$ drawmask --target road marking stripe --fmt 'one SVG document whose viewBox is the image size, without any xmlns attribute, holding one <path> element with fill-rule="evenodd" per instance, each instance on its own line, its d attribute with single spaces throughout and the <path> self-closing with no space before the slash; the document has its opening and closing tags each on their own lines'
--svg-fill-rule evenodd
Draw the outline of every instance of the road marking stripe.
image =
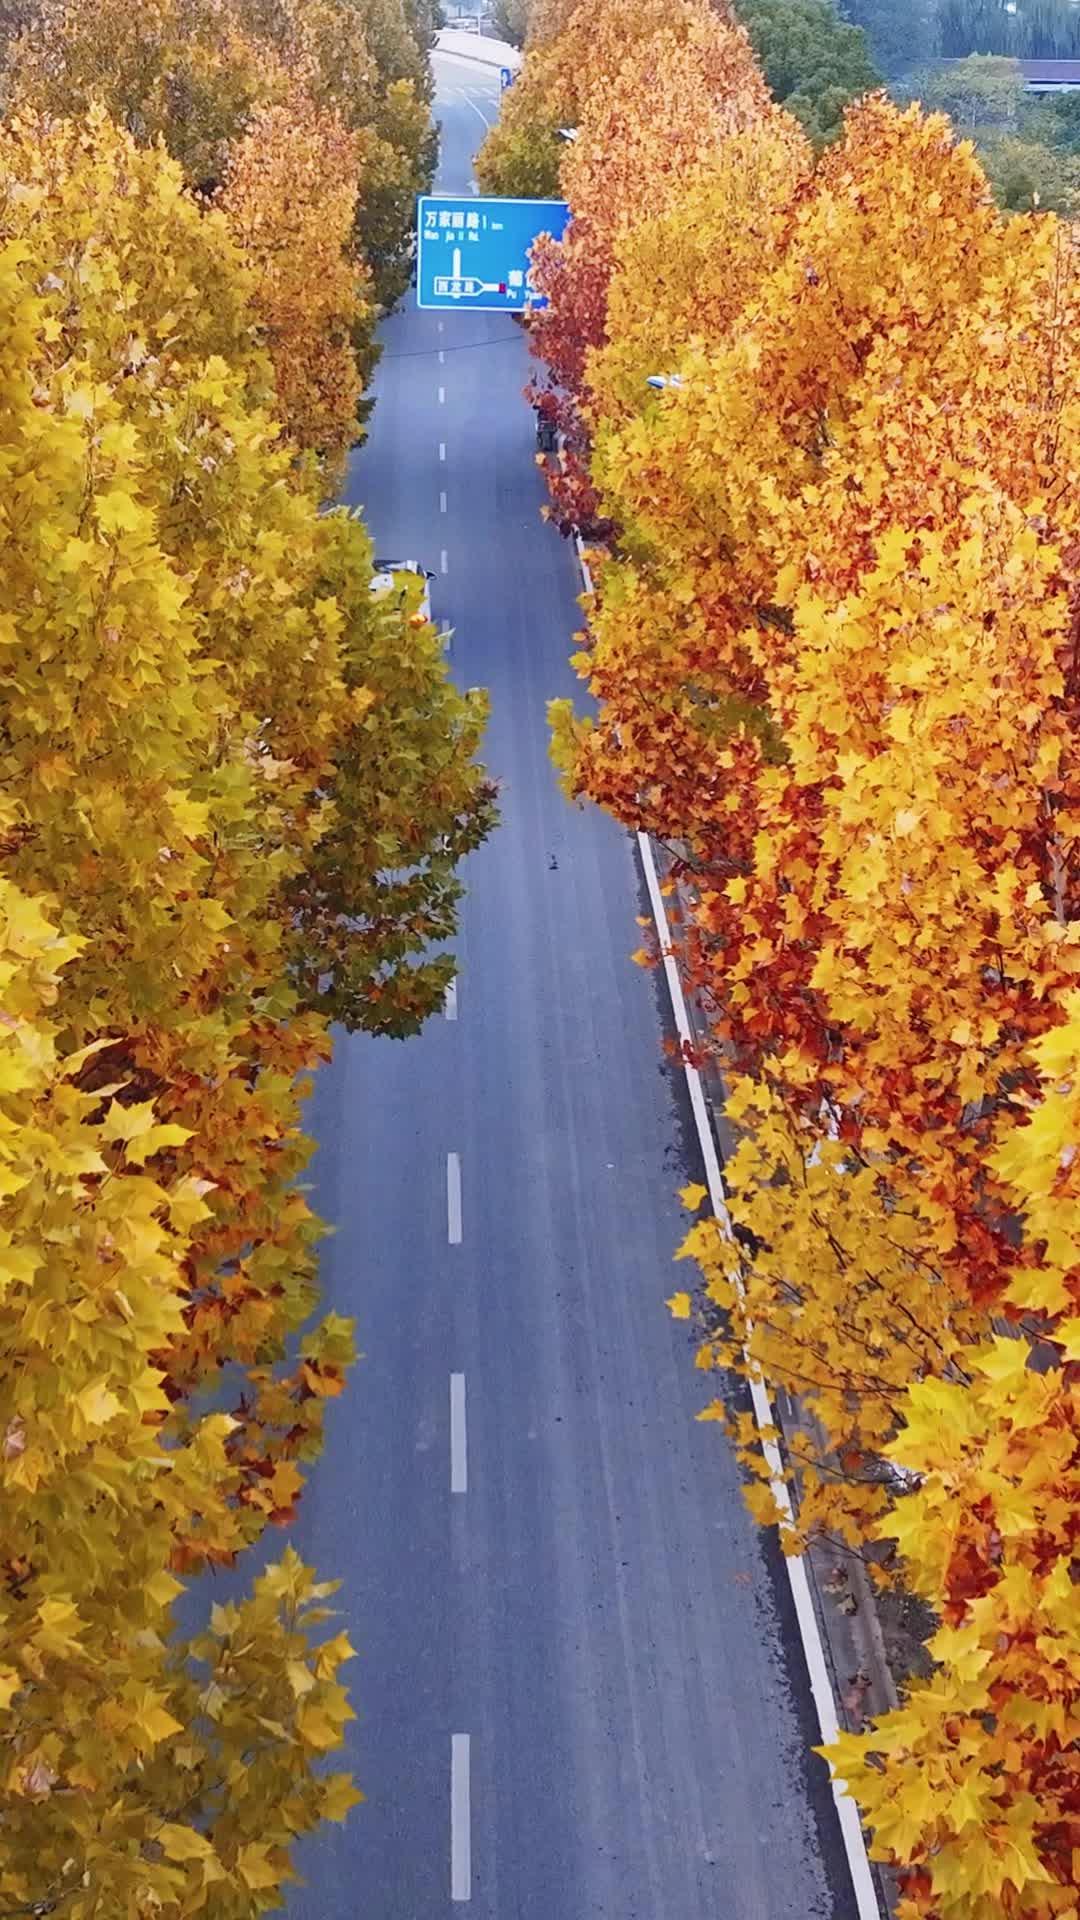
<svg viewBox="0 0 1080 1920">
<path fill-rule="evenodd" d="M 470 1772 L 470 1735 L 453 1733 L 451 1760 L 451 1899 L 455 1902 L 471 1901 L 471 1795 Z"/>
<path fill-rule="evenodd" d="M 447 1197 L 448 1219 L 448 1240 L 451 1245 L 460 1245 L 462 1241 L 462 1198 L 460 1157 L 455 1151 L 447 1155 Z"/>
<path fill-rule="evenodd" d="M 467 1494 L 468 1487 L 465 1377 L 462 1372 L 450 1375 L 450 1436 L 451 1458 L 451 1494 Z"/>
<path fill-rule="evenodd" d="M 440 512 L 445 515 L 448 510 L 448 503 L 446 491 L 440 491 Z"/>
<path fill-rule="evenodd" d="M 446 443 L 440 443 L 439 448 L 439 458 L 440 462 L 445 463 L 447 455 L 446 454 Z"/>
<path fill-rule="evenodd" d="M 445 350 L 440 349 L 438 353 L 438 364 L 441 366 L 445 366 L 446 362 L 446 357 Z"/>
<path fill-rule="evenodd" d="M 448 573 L 448 554 L 447 550 L 443 549 L 440 556 L 440 561 L 441 571 L 444 576 Z"/>
<path fill-rule="evenodd" d="M 683 1068 L 715 1218 L 732 1232 L 724 1184 L 699 1070 L 687 1061 L 685 1047 L 693 1046 L 693 1038 L 681 982 L 673 955 L 671 934 L 650 837 L 639 831 L 637 843 L 657 933 L 677 1032 L 682 1043 Z M 823 1744 L 832 1743 L 839 1730 L 836 1703 L 803 1558 L 783 1556 Z M 857 1805 L 846 1793 L 843 1781 L 833 1780 L 832 1791 L 856 1900 L 858 1920 L 880 1920 L 880 1908 Z M 770 1472 L 770 1488 L 782 1513 L 792 1516 L 792 1505 L 779 1450 L 774 1442 L 761 1439 L 762 1450 Z M 774 1425 L 768 1386 L 759 1376 L 751 1379 L 750 1392 L 758 1431 Z M 585 592 L 591 595 L 594 586 L 580 534 L 575 541 Z"/>
<path fill-rule="evenodd" d="M 456 978 L 449 983 L 446 992 L 444 1006 L 445 1017 L 449 1021 L 456 1021 L 458 1016 L 458 984 Z"/>
<path fill-rule="evenodd" d="M 683 1044 L 683 1065 L 714 1215 L 731 1232 L 721 1169 L 710 1124 L 699 1071 L 686 1060 L 685 1048 L 694 1044 L 682 988 L 672 950 L 671 934 L 650 838 L 640 831 L 637 840 L 658 937 L 677 1031 Z M 839 1730 L 836 1706 L 803 1558 L 784 1556 L 823 1745 L 833 1742 Z M 855 1894 L 858 1920 L 879 1920 L 880 1909 L 856 1802 L 847 1796 L 842 1782 L 833 1780 L 832 1790 Z M 769 1469 L 771 1491 L 780 1510 L 790 1518 L 792 1507 L 781 1456 L 775 1443 L 763 1438 L 760 1444 Z M 750 1380 L 750 1394 L 759 1431 L 774 1425 L 767 1385 L 758 1377 Z M 582 556 L 582 569 L 587 591 L 592 592 L 592 583 Z"/>
<path fill-rule="evenodd" d="M 438 390 L 438 399 L 440 405 L 445 404 L 446 396 L 446 391 L 444 386 L 440 386 Z"/>
</svg>

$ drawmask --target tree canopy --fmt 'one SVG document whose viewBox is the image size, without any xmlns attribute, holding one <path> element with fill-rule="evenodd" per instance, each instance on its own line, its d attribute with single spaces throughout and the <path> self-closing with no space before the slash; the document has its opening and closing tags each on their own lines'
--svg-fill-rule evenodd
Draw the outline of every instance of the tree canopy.
<svg viewBox="0 0 1080 1920">
<path fill-rule="evenodd" d="M 498 36 L 518 48 L 523 45 L 528 27 L 529 11 L 527 0 L 495 0 L 493 19 Z"/>
<path fill-rule="evenodd" d="M 818 143 L 837 137 L 845 108 L 852 100 L 881 86 L 881 75 L 872 63 L 862 28 L 842 21 L 831 0 L 738 0 L 738 13 L 747 30 L 773 96 L 798 119 L 810 137 Z"/>
<path fill-rule="evenodd" d="M 359 376 L 353 353 L 374 275 L 354 245 L 365 167 L 398 112 L 426 126 L 424 88 L 403 74 L 384 85 L 361 40 L 326 65 L 348 12 L 252 5 L 215 36 L 197 10 L 76 0 L 15 49 L 10 78 L 20 105 L 0 126 L 0 453 L 5 471 L 0 578 L 0 971 L 0 1205 L 4 1401 L 0 1473 L 8 1498 L 0 1600 L 0 1699 L 5 1747 L 0 1905 L 83 1920 L 213 1911 L 240 1920 L 280 1905 L 297 1836 L 347 1814 L 360 1795 L 326 1764 L 352 1715 L 340 1674 L 353 1649 L 330 1623 L 329 1585 L 288 1552 L 190 1637 L 173 1613 L 186 1584 L 290 1521 L 353 1355 L 352 1325 L 318 1307 L 316 1221 L 301 1180 L 310 1149 L 300 1122 L 310 1073 L 330 1055 L 330 1020 L 384 1034 L 412 1033 L 445 992 L 458 891 L 457 862 L 491 827 L 493 792 L 476 758 L 486 703 L 453 687 L 437 635 L 416 609 L 372 596 L 371 544 L 357 517 L 321 504 L 354 431 Z"/>
<path fill-rule="evenodd" d="M 839 11 L 844 18 L 865 32 L 871 59 L 891 79 L 920 66 L 936 54 L 938 35 L 938 0 L 907 0 L 903 7 L 896 6 L 895 0 L 840 0 Z"/>
<path fill-rule="evenodd" d="M 1080 53 L 1080 21 L 1071 0 L 937 0 L 938 51 L 946 58 L 962 58 L 971 53 L 1008 55 L 1016 57 L 1071 58 Z"/>
<path fill-rule="evenodd" d="M 1016 128 L 1023 96 L 1023 77 L 1018 62 L 1014 58 L 988 54 L 973 54 L 948 66 L 931 69 L 916 78 L 916 91 L 927 105 L 947 112 L 955 125 L 963 134 L 990 128 Z"/>
<path fill-rule="evenodd" d="M 664 843 L 675 961 L 700 1010 L 695 1055 L 720 1071 L 732 1144 L 725 1171 L 730 1220 L 702 1211 L 705 1189 L 686 1188 L 685 1284 L 668 1304 L 697 1328 L 699 1367 L 719 1377 L 701 1417 L 727 1427 L 747 1474 L 749 1507 L 792 1554 L 822 1535 L 863 1557 L 875 1582 L 903 1581 L 937 1615 L 932 1674 L 862 1735 L 843 1738 L 827 1756 L 859 1801 L 879 1855 L 897 1868 L 909 1920 L 1055 1920 L 1076 1910 L 1076 1758 L 1070 1730 L 1080 1691 L 1073 1560 L 1078 1522 L 1080 1219 L 1076 1211 L 1080 764 L 1076 760 L 1080 264 L 1069 228 L 1052 213 L 1006 218 L 974 150 L 943 115 L 869 96 L 847 105 L 838 137 L 819 148 L 765 92 L 726 15 L 699 20 L 681 41 L 640 23 L 628 0 L 622 35 L 587 47 L 579 11 L 531 41 L 525 71 L 539 101 L 555 77 L 578 107 L 578 137 L 561 168 L 573 218 L 562 242 L 537 246 L 534 271 L 549 303 L 529 324 L 568 443 L 548 472 L 552 514 L 591 532 L 594 587 L 574 662 L 589 698 L 552 707 L 554 756 L 568 790 Z M 795 1516 L 779 1511 L 757 1427 L 724 1384 L 732 1371 L 773 1383 L 813 1417 L 784 1441 Z M 706 79 L 701 48 L 724 44 Z M 660 958 L 649 934 L 638 963 Z"/>
</svg>

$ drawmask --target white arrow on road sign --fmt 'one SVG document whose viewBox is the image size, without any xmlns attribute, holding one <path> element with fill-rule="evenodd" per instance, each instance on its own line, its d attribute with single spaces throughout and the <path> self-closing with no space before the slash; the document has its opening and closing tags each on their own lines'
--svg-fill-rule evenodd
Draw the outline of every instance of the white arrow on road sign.
<svg viewBox="0 0 1080 1920">
<path fill-rule="evenodd" d="M 462 253 L 460 248 L 454 248 L 451 276 L 435 276 L 434 291 L 437 297 L 457 299 L 475 297 L 487 292 L 501 292 L 505 289 L 498 283 L 488 283 L 462 273 Z"/>
</svg>

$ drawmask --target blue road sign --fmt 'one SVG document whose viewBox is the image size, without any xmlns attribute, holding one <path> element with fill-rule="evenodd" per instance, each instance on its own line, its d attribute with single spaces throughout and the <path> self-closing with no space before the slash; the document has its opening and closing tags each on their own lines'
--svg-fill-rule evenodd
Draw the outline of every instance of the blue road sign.
<svg viewBox="0 0 1080 1920">
<path fill-rule="evenodd" d="M 539 235 L 545 232 L 560 240 L 570 217 L 566 202 L 519 199 L 436 196 L 421 196 L 418 200 L 417 267 L 417 305 L 422 309 L 455 309 L 513 312 L 542 304 L 531 292 L 530 249 Z"/>
<path fill-rule="evenodd" d="M 500 69 L 500 81 L 502 90 L 506 90 L 512 85 L 514 77 L 513 70 L 505 66 Z"/>
</svg>

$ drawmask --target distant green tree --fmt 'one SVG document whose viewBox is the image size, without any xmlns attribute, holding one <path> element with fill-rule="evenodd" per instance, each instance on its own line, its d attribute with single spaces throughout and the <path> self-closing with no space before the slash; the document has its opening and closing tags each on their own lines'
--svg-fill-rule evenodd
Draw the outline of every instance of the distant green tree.
<svg viewBox="0 0 1080 1920">
<path fill-rule="evenodd" d="M 1005 211 L 1028 212 L 1038 209 L 1074 216 L 1080 208 L 1080 156 L 1064 149 L 1008 135 L 992 134 L 978 142 L 979 156 L 991 182 L 997 202 Z"/>
<path fill-rule="evenodd" d="M 1070 153 L 1080 153 L 1080 90 L 1037 96 L 1028 96 L 1021 102 L 1020 131 L 1022 137 Z"/>
<path fill-rule="evenodd" d="M 1031 57 L 1074 57 L 1080 53 L 1080 12 L 1071 0 L 938 0 L 940 51 L 947 57 L 961 58 L 972 52 Z"/>
<path fill-rule="evenodd" d="M 429 48 L 433 42 L 436 32 L 446 23 L 441 0 L 406 0 L 406 16 L 419 45 L 423 48 Z"/>
<path fill-rule="evenodd" d="M 1023 75 L 1016 59 L 998 55 L 978 53 L 927 71 L 919 78 L 915 91 L 926 105 L 948 113 L 957 129 L 964 133 L 1015 130 L 1019 121 L 1024 95 Z"/>
<path fill-rule="evenodd" d="M 351 0 L 368 47 L 374 59 L 384 87 L 402 79 L 410 81 L 421 97 L 430 97 L 431 81 L 428 53 L 433 30 L 429 24 L 434 10 L 429 6 L 415 4 L 415 0 Z"/>
<path fill-rule="evenodd" d="M 1071 58 L 1080 53 L 1080 12 L 1071 0 L 1020 0 L 1018 7 L 1021 42 L 1019 51 L 1025 56 L 1048 58 Z"/>
<path fill-rule="evenodd" d="M 1017 59 L 995 54 L 972 54 L 927 70 L 917 91 L 926 105 L 947 111 L 959 133 L 973 137 L 998 204 L 1009 212 L 1052 211 L 1072 217 L 1080 213 L 1080 99 L 1057 95 L 1036 98 L 1025 94 L 1022 71 Z"/>
<path fill-rule="evenodd" d="M 971 53 L 1015 54 L 1017 46 L 1016 14 L 1011 12 L 1006 0 L 938 0 L 938 23 L 940 52 L 946 58 L 962 58 Z"/>
<path fill-rule="evenodd" d="M 937 8 L 934 0 L 907 0 L 907 4 L 899 5 L 897 0 L 840 0 L 839 10 L 843 18 L 864 31 L 872 59 L 890 78 L 923 66 L 936 55 L 938 48 Z"/>
<path fill-rule="evenodd" d="M 560 168 L 565 147 L 555 126 L 538 121 L 516 127 L 500 121 L 485 139 L 476 160 L 477 178 L 484 193 L 521 198 L 558 198 L 560 190 Z"/>
<path fill-rule="evenodd" d="M 813 140 L 821 145 L 837 135 L 847 102 L 882 86 L 882 77 L 871 61 L 863 29 L 841 20 L 831 0 L 737 0 L 736 11 L 747 29 L 773 95 L 797 117 Z"/>
<path fill-rule="evenodd" d="M 494 0 L 492 11 L 493 19 L 497 32 L 502 39 L 517 47 L 523 46 L 527 31 L 529 10 L 528 0 Z"/>
</svg>

